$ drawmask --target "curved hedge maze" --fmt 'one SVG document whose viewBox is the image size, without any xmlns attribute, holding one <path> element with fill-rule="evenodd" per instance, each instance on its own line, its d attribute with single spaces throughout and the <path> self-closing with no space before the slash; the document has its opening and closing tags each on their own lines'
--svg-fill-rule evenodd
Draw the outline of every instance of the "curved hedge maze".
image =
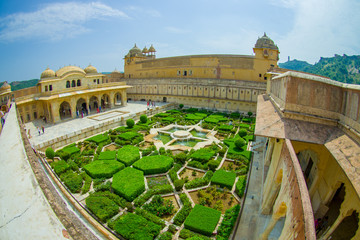
<svg viewBox="0 0 360 240">
<path fill-rule="evenodd" d="M 176 233 L 179 239 L 208 239 L 212 237 L 218 239 L 228 239 L 232 231 L 240 209 L 239 204 L 245 190 L 248 169 L 252 154 L 248 149 L 248 143 L 254 139 L 255 118 L 251 118 L 251 113 L 244 115 L 237 113 L 221 113 L 191 108 L 186 110 L 176 109 L 158 114 L 149 119 L 144 118 L 132 127 L 123 126 L 70 145 L 56 151 L 53 159 L 53 152 L 47 156 L 48 162 L 64 184 L 84 206 L 90 210 L 98 220 L 126 239 L 172 239 Z M 200 124 L 202 128 L 217 131 L 215 137 L 221 140 L 220 144 L 214 143 L 210 146 L 197 150 L 173 151 L 164 148 L 156 149 L 153 142 L 145 142 L 144 138 L 153 126 L 164 127 L 174 122 L 178 125 L 190 126 Z"/>
</svg>

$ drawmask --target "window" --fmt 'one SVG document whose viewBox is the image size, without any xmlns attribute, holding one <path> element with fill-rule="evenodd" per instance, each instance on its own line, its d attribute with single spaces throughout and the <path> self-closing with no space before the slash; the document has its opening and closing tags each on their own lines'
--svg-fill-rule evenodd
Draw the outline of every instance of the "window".
<svg viewBox="0 0 360 240">
<path fill-rule="evenodd" d="M 52 85 L 49 85 L 49 91 L 50 91 L 54 90 L 52 89 Z"/>
<path fill-rule="evenodd" d="M 49 91 L 48 90 L 48 86 L 45 86 L 45 92 Z"/>
<path fill-rule="evenodd" d="M 183 76 L 187 76 L 187 71 L 185 71 L 187 70 L 183 71 Z"/>
<path fill-rule="evenodd" d="M 94 79 L 93 82 L 96 83 L 96 79 Z M 130 78 L 130 75 L 129 76 Z"/>
<path fill-rule="evenodd" d="M 178 77 L 180 74 L 181 76 L 181 71 L 179 69 L 177 72 Z"/>
<path fill-rule="evenodd" d="M 99 79 L 97 79 L 97 84 L 99 84 Z"/>
<path fill-rule="evenodd" d="M 189 70 L 189 76 L 193 75 L 192 74 L 192 70 Z"/>
<path fill-rule="evenodd" d="M 233 70 L 232 75 L 235 75 L 235 72 Z"/>
<path fill-rule="evenodd" d="M 76 85 L 75 80 L 72 80 L 72 87 L 75 87 Z"/>
<path fill-rule="evenodd" d="M 67 81 L 66 84 L 66 88 L 70 88 L 70 81 Z"/>
<path fill-rule="evenodd" d="M 28 121 L 32 120 L 30 118 L 30 114 L 27 114 L 27 121 Z"/>
<path fill-rule="evenodd" d="M 34 115 L 34 119 L 37 119 L 37 112 L 34 112 L 33 115 Z"/>
<path fill-rule="evenodd" d="M 77 81 L 77 86 L 81 86 L 81 80 L 79 78 Z"/>
<path fill-rule="evenodd" d="M 264 80 L 267 80 L 267 77 L 265 75 Z"/>
<path fill-rule="evenodd" d="M 259 77 L 262 77 L 262 74 L 260 72 Z"/>
</svg>

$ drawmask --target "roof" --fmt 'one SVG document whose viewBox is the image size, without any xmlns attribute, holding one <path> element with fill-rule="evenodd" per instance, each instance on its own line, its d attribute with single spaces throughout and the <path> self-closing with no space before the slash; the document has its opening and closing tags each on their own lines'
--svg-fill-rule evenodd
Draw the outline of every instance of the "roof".
<svg viewBox="0 0 360 240">
<path fill-rule="evenodd" d="M 274 138 L 287 139 L 298 141 L 324 145 L 336 160 L 353 185 L 359 197 L 360 195 L 360 162 L 358 161 L 360 158 L 360 146 L 350 137 L 346 133 L 336 126 L 331 126 L 315 123 L 297 120 L 282 118 L 270 100 L 266 95 L 259 95 L 257 105 L 257 118 L 255 130 L 255 135 Z"/>
<path fill-rule="evenodd" d="M 259 37 L 255 45 L 255 48 L 267 48 L 275 50 L 279 51 L 277 50 L 279 50 L 277 46 L 278 45 L 275 45 L 274 41 L 267 36 L 265 32 L 264 34 L 260 39 Z"/>
<path fill-rule="evenodd" d="M 79 74 L 85 75 L 86 74 L 84 70 L 82 68 L 75 66 L 66 66 L 56 71 L 56 76 L 59 77 L 63 77 L 68 74 L 71 73 L 81 73 Z"/>
</svg>

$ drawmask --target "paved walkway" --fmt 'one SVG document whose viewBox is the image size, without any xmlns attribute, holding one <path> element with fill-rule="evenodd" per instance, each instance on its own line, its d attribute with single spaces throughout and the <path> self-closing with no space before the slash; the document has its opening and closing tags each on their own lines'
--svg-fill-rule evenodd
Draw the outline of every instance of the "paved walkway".
<svg viewBox="0 0 360 240">
<path fill-rule="evenodd" d="M 106 121 L 115 118 L 127 117 L 128 116 L 135 113 L 147 110 L 147 102 L 141 101 L 131 101 L 124 107 L 118 107 L 110 109 L 104 112 L 91 114 L 83 118 L 70 119 L 67 121 L 55 124 L 46 124 L 41 120 L 26 123 L 25 127 L 27 131 L 30 129 L 31 136 L 30 143 L 34 146 L 39 144 L 67 134 L 75 132 L 88 127 L 99 125 L 102 121 Z M 39 135 L 38 132 L 37 127 L 41 128 L 43 124 L 45 128 L 45 133 Z M 156 102 L 156 106 L 160 107 L 169 103 Z"/>
<path fill-rule="evenodd" d="M 19 127 L 16 116 L 15 107 L 13 106 L 10 111 L 5 125 L 0 138 L 0 144 L 1 148 L 0 161 L 1 168 L 0 181 L 0 239 L 10 239 L 14 240 L 19 239 L 67 239 L 63 236 L 63 232 L 64 227 L 58 219 L 52 209 L 49 205 L 45 197 L 36 180 L 32 170 L 28 162 L 24 147 L 22 143 Z"/>
<path fill-rule="evenodd" d="M 262 215 L 260 210 L 262 198 L 263 184 L 264 180 L 263 177 L 264 169 L 263 162 L 264 146 L 266 139 L 262 137 L 256 137 L 256 141 L 253 143 L 254 149 L 254 153 L 250 179 L 246 197 L 242 214 L 238 227 L 236 230 L 234 239 L 239 240 L 257 240 L 262 233 L 265 229 L 271 218 L 271 215 Z M 276 239 L 280 236 L 284 223 L 284 218 L 279 220 L 275 227 L 271 233 L 268 239 L 271 240 Z"/>
</svg>

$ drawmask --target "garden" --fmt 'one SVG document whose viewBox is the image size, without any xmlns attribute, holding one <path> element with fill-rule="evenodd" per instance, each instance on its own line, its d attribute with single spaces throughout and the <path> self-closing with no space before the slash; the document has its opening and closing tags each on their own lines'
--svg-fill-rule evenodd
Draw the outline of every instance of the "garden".
<svg viewBox="0 0 360 240">
<path fill-rule="evenodd" d="M 143 114 L 138 122 L 128 118 L 125 126 L 119 127 L 56 150 L 49 148 L 45 151 L 46 158 L 53 170 L 68 190 L 98 221 L 113 231 L 113 233 L 126 239 L 173 239 L 174 235 L 179 239 L 228 239 L 235 225 L 246 186 L 247 175 L 252 155 L 248 143 L 254 140 L 255 119 L 251 114 L 214 112 L 202 109 L 181 107 L 148 117 Z M 212 134 L 215 140 L 199 148 L 189 146 L 175 150 L 169 145 L 158 145 L 156 141 L 163 141 L 148 137 L 155 128 L 166 128 L 170 137 L 176 132 L 170 124 L 183 132 L 188 131 L 190 137 L 203 139 Z"/>
</svg>

